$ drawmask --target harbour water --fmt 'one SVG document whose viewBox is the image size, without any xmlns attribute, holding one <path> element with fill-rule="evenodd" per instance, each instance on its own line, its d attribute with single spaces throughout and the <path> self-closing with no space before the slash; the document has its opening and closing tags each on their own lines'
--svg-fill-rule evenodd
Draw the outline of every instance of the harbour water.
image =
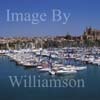
<svg viewBox="0 0 100 100">
<path fill-rule="evenodd" d="M 52 76 L 47 73 L 42 73 L 37 70 L 38 69 L 32 68 L 25 68 L 25 67 L 20 65 L 16 65 L 16 63 L 12 61 L 6 56 L 0 56 L 0 100 L 34 100 L 74 100 L 78 99 L 85 100 L 99 100 L 100 96 L 100 66 L 89 64 L 87 65 L 87 69 L 79 72 L 73 75 L 68 75 L 60 77 L 61 76 Z M 42 87 L 26 88 L 22 86 L 20 87 L 14 86 L 16 87 L 12 87 L 11 83 L 8 76 L 16 76 L 20 77 L 25 75 L 37 76 L 40 76 L 41 79 L 61 79 L 59 80 L 68 79 L 73 79 L 77 80 L 79 79 L 83 79 L 85 83 L 85 86 L 83 87 L 49 87 L 48 88 L 46 87 L 44 88 Z"/>
</svg>

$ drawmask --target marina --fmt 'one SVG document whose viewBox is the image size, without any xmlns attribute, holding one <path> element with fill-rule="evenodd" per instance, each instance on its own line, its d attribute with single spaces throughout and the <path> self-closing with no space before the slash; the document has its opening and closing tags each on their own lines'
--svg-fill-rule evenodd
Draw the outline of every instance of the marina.
<svg viewBox="0 0 100 100">
<path fill-rule="evenodd" d="M 37 50 L 27 49 L 15 50 L 11 50 L 5 51 L 7 50 L 0 51 L 0 53 L 6 56 L 7 56 L 17 64 L 20 65 L 27 67 L 37 68 L 40 72 L 47 72 L 51 74 L 51 75 L 55 75 L 62 74 L 60 75 L 74 74 L 78 73 L 78 71 L 86 70 L 87 68 L 86 64 L 92 64 L 93 66 L 96 65 L 99 67 L 100 67 L 100 49 L 98 48 L 88 48 L 90 49 L 82 48 L 76 48 L 74 47 L 70 48 L 66 48 L 60 49 L 59 47 L 57 51 L 57 48 L 53 49 L 54 50 L 44 49 L 41 48 Z M 70 63 L 73 59 L 74 63 Z"/>
<path fill-rule="evenodd" d="M 65 100 L 65 98 L 71 98 L 73 93 L 73 98 L 76 98 L 80 96 L 83 98 L 82 100 L 86 97 L 92 98 L 92 96 L 96 98 L 100 97 L 99 96 L 98 92 L 100 88 L 99 83 L 100 85 L 100 77 L 99 79 L 100 73 L 100 66 L 97 64 L 86 62 L 91 60 L 89 60 L 83 61 L 82 56 L 78 56 L 79 55 L 82 53 L 69 53 L 70 56 L 66 56 L 69 54 L 67 54 L 61 58 L 60 59 L 59 54 L 54 56 L 54 53 L 53 53 L 53 57 L 51 54 L 49 55 L 49 52 L 53 52 L 55 51 L 46 50 L 48 51 L 48 54 L 44 55 L 46 54 L 38 53 L 41 51 L 32 50 L 34 51 L 27 49 L 21 50 L 20 50 L 9 51 L 3 52 L 0 57 L 0 74 L 1 72 L 0 80 L 2 85 L 0 87 L 3 90 L 1 94 L 5 94 L 9 98 L 14 96 L 15 97 L 16 95 L 16 99 L 19 98 L 19 97 L 25 99 L 23 100 L 27 100 L 27 98 L 36 98 L 37 100 L 44 99 L 46 100 L 47 98 L 48 93 L 50 94 L 49 99 L 49 100 L 54 99 L 58 99 L 58 100 L 62 99 Z M 80 87 L 81 88 L 73 87 L 60 88 L 58 87 L 55 88 L 51 87 L 46 88 L 40 87 L 33 87 L 29 88 L 29 87 L 26 88 L 22 87 L 23 85 L 19 88 L 17 86 L 13 88 L 12 87 L 10 82 L 8 78 L 9 74 L 10 76 L 14 76 L 17 75 L 19 80 L 22 75 L 26 81 L 28 80 L 27 77 L 31 76 L 32 77 L 33 76 L 40 80 L 45 79 L 49 79 L 47 80 L 54 79 L 58 79 L 64 81 L 62 80 L 66 79 L 73 82 L 76 80 L 77 81 L 82 78 L 85 82 L 85 86 L 84 88 Z M 98 56 L 98 58 L 95 58 L 97 55 L 91 54 L 88 58 L 93 58 L 94 56 L 95 59 L 99 59 L 99 53 Z M 10 92 L 4 91 L 4 88 L 6 88 L 10 90 Z M 2 95 L 1 98 L 4 98 L 4 96 Z M 79 58 L 80 57 L 80 59 L 76 59 Z M 13 94 L 13 95 L 10 94 L 14 93 Z M 5 99 L 7 99 L 6 96 Z M 51 66 L 52 63 L 52 68 Z M 16 93 L 17 91 L 17 95 Z M 23 96 L 24 94 L 24 98 Z M 57 98 L 56 96 L 57 94 Z"/>
</svg>

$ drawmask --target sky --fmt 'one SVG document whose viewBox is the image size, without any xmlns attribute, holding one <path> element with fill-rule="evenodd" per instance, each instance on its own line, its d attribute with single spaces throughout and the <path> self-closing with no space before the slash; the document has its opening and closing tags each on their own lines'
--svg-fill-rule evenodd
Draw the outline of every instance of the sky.
<svg viewBox="0 0 100 100">
<path fill-rule="evenodd" d="M 12 37 L 25 36 L 29 37 L 40 36 L 50 36 L 63 35 L 70 34 L 75 36 L 78 35 L 82 35 L 85 30 L 86 27 L 90 27 L 90 26 L 96 29 L 100 29 L 100 0 L 0 0 L 0 37 Z M 48 17 L 48 20 L 45 22 L 41 22 L 38 24 L 31 24 L 31 22 L 7 22 L 6 17 L 7 13 L 6 12 L 7 9 L 10 9 L 11 12 L 19 12 L 23 13 L 27 12 L 31 14 L 36 12 L 40 14 L 40 13 L 44 12 L 47 13 Z M 59 22 L 55 22 L 49 21 L 52 19 L 52 15 L 51 11 L 54 9 L 60 9 L 62 14 L 62 20 Z M 70 13 L 70 16 L 66 24 L 62 24 L 63 19 L 64 21 L 63 13 L 67 13 L 66 14 Z"/>
</svg>

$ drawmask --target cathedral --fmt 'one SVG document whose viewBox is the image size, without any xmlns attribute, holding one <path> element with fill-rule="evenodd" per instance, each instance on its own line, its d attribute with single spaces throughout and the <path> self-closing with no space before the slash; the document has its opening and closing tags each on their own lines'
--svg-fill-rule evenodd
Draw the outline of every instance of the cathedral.
<svg viewBox="0 0 100 100">
<path fill-rule="evenodd" d="M 84 36 L 86 39 L 94 41 L 95 40 L 100 40 L 100 30 L 92 29 L 90 26 L 88 29 L 87 27 L 84 33 Z"/>
</svg>

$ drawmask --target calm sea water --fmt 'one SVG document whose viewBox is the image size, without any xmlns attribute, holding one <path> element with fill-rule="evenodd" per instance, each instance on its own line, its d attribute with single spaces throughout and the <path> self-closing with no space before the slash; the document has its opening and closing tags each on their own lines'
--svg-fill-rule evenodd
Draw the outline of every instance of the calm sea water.
<svg viewBox="0 0 100 100">
<path fill-rule="evenodd" d="M 29 69 L 26 68 L 22 66 L 18 65 L 17 66 L 15 62 L 11 62 L 9 58 L 5 56 L 0 56 L 0 100 L 33 100 L 74 100 L 79 99 L 84 100 L 100 100 L 100 67 L 91 65 L 86 65 L 88 66 L 87 70 L 82 71 L 77 73 L 77 74 L 64 77 L 55 76 L 51 76 L 47 73 L 41 73 L 36 69 L 33 68 Z M 63 78 L 66 79 L 71 79 L 71 78 L 76 80 L 79 79 L 84 79 L 85 83 L 85 87 L 83 88 L 78 88 L 76 87 L 72 88 L 68 87 L 64 88 L 42 88 L 44 87 L 38 88 L 39 87 L 33 88 L 28 88 L 20 87 L 18 88 L 17 86 L 13 88 L 9 79 L 8 76 L 13 76 L 15 75 L 19 76 L 24 75 L 30 75 L 41 76 L 41 78 L 49 79 L 58 78 L 62 80 Z"/>
</svg>

